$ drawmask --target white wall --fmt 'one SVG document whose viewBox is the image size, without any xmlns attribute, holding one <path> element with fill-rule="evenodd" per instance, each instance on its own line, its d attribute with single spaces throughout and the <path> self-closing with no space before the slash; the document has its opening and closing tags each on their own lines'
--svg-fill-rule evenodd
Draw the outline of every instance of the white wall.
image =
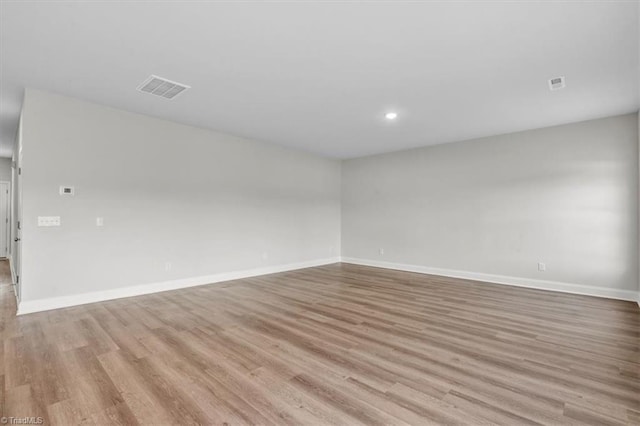
<svg viewBox="0 0 640 426">
<path fill-rule="evenodd" d="M 634 299 L 638 281 L 638 115 L 631 114 L 604 119 L 356 159 L 343 162 L 342 175 L 342 256 L 348 260 L 432 272 L 615 297 Z M 537 262 L 546 262 L 547 272 L 537 272 Z"/>
<path fill-rule="evenodd" d="M 186 126 L 34 90 L 26 90 L 23 112 L 23 238 L 22 303 L 98 291 L 88 299 L 61 299 L 52 304 L 57 306 L 125 294 L 109 291 L 138 285 L 176 280 L 181 284 L 198 282 L 198 278 L 234 271 L 263 270 L 284 265 L 335 261 L 340 252 L 340 162 L 276 146 Z M 36 227 L 38 216 L 61 216 L 62 227 Z M 75 185 L 76 196 L 59 196 L 59 185 Z M 104 217 L 105 227 L 96 227 L 96 217 Z M 171 270 L 166 270 L 166 262 L 171 262 Z"/>
<path fill-rule="evenodd" d="M 23 256 L 21 313 L 32 311 L 195 284 L 254 273 L 336 261 L 340 253 L 348 260 L 484 279 L 616 297 L 636 297 L 638 289 L 638 118 L 636 114 L 351 160 L 342 163 L 268 144 L 194 128 L 34 90 L 27 90 L 22 114 L 23 174 Z M 37 215 L 62 216 L 61 228 L 37 228 Z M 75 197 L 59 196 L 59 185 L 75 185 Z M 95 217 L 105 217 L 105 227 L 95 227 Z M 537 272 L 538 261 L 546 262 L 547 272 Z"/>
<path fill-rule="evenodd" d="M 5 181 L 10 182 L 12 177 L 12 171 L 11 164 L 12 160 L 9 158 L 0 158 L 0 181 Z"/>
</svg>

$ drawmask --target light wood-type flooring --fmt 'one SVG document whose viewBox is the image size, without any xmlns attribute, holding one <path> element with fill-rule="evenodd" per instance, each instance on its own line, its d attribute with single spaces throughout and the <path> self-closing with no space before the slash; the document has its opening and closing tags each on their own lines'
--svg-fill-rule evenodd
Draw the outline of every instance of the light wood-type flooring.
<svg viewBox="0 0 640 426">
<path fill-rule="evenodd" d="M 251 424 L 296 425 L 349 424 L 384 425 L 460 424 L 477 425 L 584 424 L 603 425 L 640 424 L 640 309 L 635 303 L 542 291 L 344 264 L 331 265 L 16 317 L 7 264 L 1 267 L 0 378 L 1 415 L 18 418 L 42 416 L 44 424 Z"/>
</svg>

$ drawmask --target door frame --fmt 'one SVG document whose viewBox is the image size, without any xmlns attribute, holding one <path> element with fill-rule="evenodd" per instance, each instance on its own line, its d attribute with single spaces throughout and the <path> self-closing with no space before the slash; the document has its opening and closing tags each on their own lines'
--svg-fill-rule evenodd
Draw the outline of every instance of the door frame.
<svg viewBox="0 0 640 426">
<path fill-rule="evenodd" d="M 14 291 L 18 305 L 19 305 L 21 298 L 22 280 L 21 276 L 22 272 L 22 250 L 21 241 L 22 227 L 21 223 L 22 219 L 22 162 L 23 158 L 22 151 L 22 141 L 23 115 L 21 114 L 19 119 L 17 133 L 13 153 L 11 166 L 12 168 L 11 190 L 12 194 L 11 229 L 11 237 L 10 241 L 11 247 L 11 251 L 10 264 Z"/>
<path fill-rule="evenodd" d="M 2 185 L 6 185 L 7 197 L 6 215 L 5 230 L 5 235 L 6 253 L 5 257 L 0 256 L 0 258 L 11 259 L 12 251 L 11 236 L 12 238 L 12 216 L 11 218 L 12 210 L 12 201 L 11 182 L 9 181 L 0 180 L 0 188 Z M 0 226 L 3 226 L 1 222 L 0 220 Z"/>
</svg>

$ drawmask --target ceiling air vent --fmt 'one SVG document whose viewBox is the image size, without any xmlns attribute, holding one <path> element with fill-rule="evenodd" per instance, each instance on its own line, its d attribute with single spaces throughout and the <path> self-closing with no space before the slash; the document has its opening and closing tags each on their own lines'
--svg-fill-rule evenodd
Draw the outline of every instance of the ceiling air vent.
<svg viewBox="0 0 640 426">
<path fill-rule="evenodd" d="M 561 89 L 565 87 L 565 77 L 562 76 L 560 77 L 553 78 L 548 81 L 550 90 L 553 91 Z"/>
<path fill-rule="evenodd" d="M 166 99 L 173 99 L 191 87 L 189 86 L 169 80 L 153 75 L 152 75 L 144 81 L 138 88 L 139 91 L 150 94 L 162 97 Z"/>
</svg>

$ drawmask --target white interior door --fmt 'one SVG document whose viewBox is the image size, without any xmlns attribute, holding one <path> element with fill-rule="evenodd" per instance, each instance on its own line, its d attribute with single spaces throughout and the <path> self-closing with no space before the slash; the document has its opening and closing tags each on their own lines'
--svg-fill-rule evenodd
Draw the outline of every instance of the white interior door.
<svg viewBox="0 0 640 426">
<path fill-rule="evenodd" d="M 0 182 L 0 258 L 7 258 L 9 255 L 10 222 L 10 182 Z"/>
<path fill-rule="evenodd" d="M 12 209 L 13 213 L 11 219 L 12 224 L 11 228 L 13 232 L 11 238 L 10 244 L 12 244 L 11 255 L 12 270 L 17 299 L 21 301 L 21 243 L 22 199 L 22 181 L 21 177 L 22 155 L 22 116 L 19 121 L 17 146 L 15 148 L 12 165 L 13 201 Z"/>
</svg>

